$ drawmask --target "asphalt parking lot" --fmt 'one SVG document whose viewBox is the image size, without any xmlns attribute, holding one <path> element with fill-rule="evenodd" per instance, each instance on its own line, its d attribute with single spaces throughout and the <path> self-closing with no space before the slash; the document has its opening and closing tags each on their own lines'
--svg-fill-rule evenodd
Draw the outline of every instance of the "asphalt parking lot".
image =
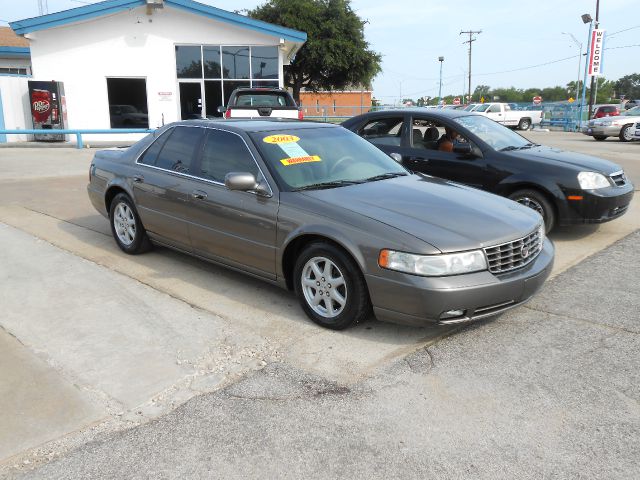
<svg viewBox="0 0 640 480">
<path fill-rule="evenodd" d="M 329 332 L 309 323 L 291 293 L 162 248 L 140 257 L 122 255 L 111 238 L 107 221 L 91 208 L 85 190 L 91 150 L 57 149 L 0 149 L 0 300 L 4 313 L 0 320 L 0 375 L 9 380 L 0 383 L 0 471 L 12 476 L 22 470 L 35 478 L 146 477 L 269 478 L 385 477 L 494 478 L 637 478 L 640 437 L 638 327 L 638 235 L 640 216 L 637 199 L 624 217 L 605 225 L 560 229 L 551 235 L 558 249 L 554 278 L 532 303 L 493 320 L 461 329 L 413 328 L 370 322 L 346 332 Z M 636 186 L 640 185 L 640 143 L 598 142 L 579 134 L 527 131 L 531 141 L 605 157 L 622 165 Z"/>
</svg>

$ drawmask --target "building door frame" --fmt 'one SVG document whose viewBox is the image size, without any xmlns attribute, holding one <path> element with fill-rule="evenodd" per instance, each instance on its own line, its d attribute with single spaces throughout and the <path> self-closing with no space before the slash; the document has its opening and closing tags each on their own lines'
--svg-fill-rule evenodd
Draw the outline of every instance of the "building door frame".
<svg viewBox="0 0 640 480">
<path fill-rule="evenodd" d="M 201 106 L 201 117 L 204 113 L 206 117 L 206 103 L 204 85 L 204 79 L 178 79 L 177 84 L 178 84 L 177 93 L 177 100 L 178 100 L 176 105 L 178 118 L 181 120 L 186 120 L 182 118 L 182 112 L 181 97 L 180 84 L 185 83 L 200 84 Z"/>
</svg>

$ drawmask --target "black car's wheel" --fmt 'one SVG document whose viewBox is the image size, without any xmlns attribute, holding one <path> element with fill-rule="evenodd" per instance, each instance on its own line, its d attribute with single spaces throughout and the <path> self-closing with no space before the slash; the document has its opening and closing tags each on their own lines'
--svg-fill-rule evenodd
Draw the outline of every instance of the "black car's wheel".
<svg viewBox="0 0 640 480">
<path fill-rule="evenodd" d="M 110 206 L 110 217 L 111 229 L 114 239 L 121 250 L 128 254 L 138 254 L 147 251 L 151 248 L 151 243 L 142 224 L 134 206 L 128 195 L 121 193 L 114 197 Z"/>
<path fill-rule="evenodd" d="M 364 278 L 357 264 L 343 250 L 329 243 L 317 242 L 308 245 L 298 256 L 294 270 L 294 288 L 303 309 L 309 318 L 318 324 L 329 329 L 341 330 L 364 320 L 371 314 L 371 304 Z"/>
<path fill-rule="evenodd" d="M 622 127 L 619 137 L 621 142 L 629 142 L 633 140 L 633 135 L 634 133 L 632 127 L 633 129 L 633 124 L 629 124 Z"/>
<path fill-rule="evenodd" d="M 607 136 L 596 135 L 595 134 L 593 138 L 597 141 L 602 141 L 606 140 Z"/>
<path fill-rule="evenodd" d="M 542 216 L 545 224 L 545 229 L 547 233 L 552 229 L 555 223 L 555 212 L 553 207 L 545 195 L 538 191 L 533 189 L 525 189 L 516 191 L 509 195 L 510 199 L 515 201 L 536 211 Z"/>
<path fill-rule="evenodd" d="M 526 118 L 524 118 L 520 120 L 520 121 L 517 128 L 520 130 L 528 130 L 531 126 L 531 120 Z"/>
</svg>

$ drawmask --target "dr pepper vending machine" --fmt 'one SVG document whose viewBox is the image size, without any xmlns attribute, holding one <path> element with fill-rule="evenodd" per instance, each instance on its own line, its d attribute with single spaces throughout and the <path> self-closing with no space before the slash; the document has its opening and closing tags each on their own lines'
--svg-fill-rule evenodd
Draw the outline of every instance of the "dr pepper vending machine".
<svg viewBox="0 0 640 480">
<path fill-rule="evenodd" d="M 67 141 L 67 136 L 63 134 L 56 134 L 49 131 L 62 129 L 66 128 L 67 121 L 65 96 L 63 83 L 55 81 L 30 81 L 28 82 L 29 90 L 29 94 L 33 124 L 34 130 L 41 130 L 44 132 L 34 135 L 36 141 Z"/>
</svg>

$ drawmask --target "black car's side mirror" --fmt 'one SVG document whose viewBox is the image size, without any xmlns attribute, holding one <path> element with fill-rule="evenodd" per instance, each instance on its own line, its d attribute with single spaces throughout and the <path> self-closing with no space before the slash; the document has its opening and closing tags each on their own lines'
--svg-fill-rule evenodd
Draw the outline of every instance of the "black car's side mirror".
<svg viewBox="0 0 640 480">
<path fill-rule="evenodd" d="M 258 195 L 265 196 L 269 196 L 270 192 L 267 186 L 261 182 L 257 182 L 256 178 L 252 173 L 244 172 L 231 172 L 225 175 L 225 185 L 229 190 L 244 191 L 255 191 Z"/>
<path fill-rule="evenodd" d="M 460 155 L 468 157 L 472 156 L 472 152 L 473 152 L 471 144 L 467 142 L 454 142 L 453 148 L 453 152 Z"/>
<path fill-rule="evenodd" d="M 226 108 L 225 106 L 220 106 L 217 108 L 217 112 L 223 114 L 225 113 L 227 109 Z"/>
</svg>

